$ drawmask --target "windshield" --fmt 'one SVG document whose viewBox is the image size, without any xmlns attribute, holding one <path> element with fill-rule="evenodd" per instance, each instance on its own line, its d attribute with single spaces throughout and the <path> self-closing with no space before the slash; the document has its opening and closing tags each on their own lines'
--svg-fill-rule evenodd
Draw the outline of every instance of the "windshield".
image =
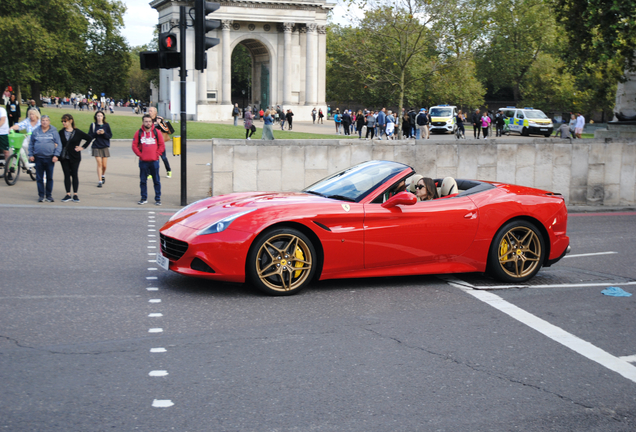
<svg viewBox="0 0 636 432">
<path fill-rule="evenodd" d="M 431 108 L 430 113 L 431 117 L 450 117 L 452 114 L 452 109 L 450 108 Z"/>
<path fill-rule="evenodd" d="M 529 119 L 549 119 L 542 111 L 538 110 L 525 110 L 526 116 Z"/>
<path fill-rule="evenodd" d="M 344 170 L 331 176 L 319 181 L 302 191 L 330 198 L 354 202 L 358 202 L 389 179 L 409 167 L 401 163 L 386 161 L 369 161 Z"/>
</svg>

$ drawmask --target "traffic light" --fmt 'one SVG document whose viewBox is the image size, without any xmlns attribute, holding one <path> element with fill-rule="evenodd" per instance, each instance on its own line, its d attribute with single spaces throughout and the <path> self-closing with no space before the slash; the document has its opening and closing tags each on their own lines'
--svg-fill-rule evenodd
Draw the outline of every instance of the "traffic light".
<svg viewBox="0 0 636 432">
<path fill-rule="evenodd" d="M 221 24 L 220 20 L 207 20 L 206 16 L 220 8 L 220 4 L 203 0 L 195 0 L 195 17 L 194 21 L 195 39 L 195 69 L 201 71 L 207 69 L 207 56 L 206 51 L 220 43 L 219 38 L 214 38 L 206 37 L 206 33 L 212 30 L 219 28 Z"/>
<path fill-rule="evenodd" d="M 159 53 L 157 52 L 144 51 L 139 53 L 140 59 L 140 68 L 143 70 L 159 69 Z"/>
<path fill-rule="evenodd" d="M 181 66 L 181 53 L 178 52 L 177 35 L 168 32 L 159 34 L 159 67 L 165 69 L 177 68 Z"/>
</svg>

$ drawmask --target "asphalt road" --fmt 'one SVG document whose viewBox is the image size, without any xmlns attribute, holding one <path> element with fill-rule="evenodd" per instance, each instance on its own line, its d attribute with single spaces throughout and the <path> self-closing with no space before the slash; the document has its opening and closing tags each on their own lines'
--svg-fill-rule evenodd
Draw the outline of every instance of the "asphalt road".
<svg viewBox="0 0 636 432">
<path fill-rule="evenodd" d="M 476 273 L 447 278 L 433 276 L 323 281 L 297 296 L 277 298 L 263 296 L 249 286 L 206 282 L 163 271 L 153 261 L 158 229 L 173 211 L 163 208 L 115 208 L 65 207 L 57 202 L 48 206 L 0 204 L 0 218 L 4 224 L 0 301 L 0 429 L 10 431 L 502 431 L 632 431 L 636 429 L 636 374 L 636 364 L 626 361 L 636 354 L 636 297 L 607 297 L 600 293 L 609 284 L 635 293 L 635 213 L 571 215 L 569 226 L 573 255 L 541 273 L 525 287 L 505 288 Z M 572 340 L 587 343 L 578 351 L 571 346 Z"/>
</svg>

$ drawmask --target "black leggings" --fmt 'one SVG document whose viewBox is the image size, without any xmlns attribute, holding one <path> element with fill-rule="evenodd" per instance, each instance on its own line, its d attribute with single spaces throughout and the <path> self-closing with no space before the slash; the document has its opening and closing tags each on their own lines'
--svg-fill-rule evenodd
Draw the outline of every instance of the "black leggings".
<svg viewBox="0 0 636 432">
<path fill-rule="evenodd" d="M 374 137 L 375 129 L 374 127 L 369 127 L 368 125 L 366 133 L 366 138 L 369 138 L 369 135 L 371 135 L 371 139 L 375 138 Z"/>
<path fill-rule="evenodd" d="M 256 129 L 254 128 L 249 128 L 251 129 L 246 129 L 246 140 L 248 137 L 248 135 L 251 139 L 251 136 L 255 133 Z"/>
<path fill-rule="evenodd" d="M 81 160 L 75 161 L 64 159 L 65 160 L 60 160 L 62 167 L 64 175 L 64 183 L 67 194 L 70 194 L 71 188 L 71 176 L 73 189 L 74 194 L 77 194 L 79 185 L 78 170 Z"/>
</svg>

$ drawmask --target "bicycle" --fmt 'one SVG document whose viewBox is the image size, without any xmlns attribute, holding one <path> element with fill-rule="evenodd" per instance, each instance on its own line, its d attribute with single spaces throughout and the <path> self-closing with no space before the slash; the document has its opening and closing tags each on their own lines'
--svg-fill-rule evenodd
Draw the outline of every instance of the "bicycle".
<svg viewBox="0 0 636 432">
<path fill-rule="evenodd" d="M 12 153 L 5 162 L 4 167 L 4 178 L 6 183 L 10 186 L 16 183 L 21 171 L 28 173 L 34 182 L 36 179 L 35 167 L 29 167 L 29 164 L 24 155 L 21 155 L 21 151 L 25 137 L 30 134 L 24 135 L 26 134 L 14 133 L 12 130 L 9 136 L 9 146 Z"/>
<path fill-rule="evenodd" d="M 463 133 L 461 128 L 457 127 L 455 129 L 455 139 L 457 140 L 461 139 L 465 139 L 465 137 L 464 133 Z"/>
</svg>

